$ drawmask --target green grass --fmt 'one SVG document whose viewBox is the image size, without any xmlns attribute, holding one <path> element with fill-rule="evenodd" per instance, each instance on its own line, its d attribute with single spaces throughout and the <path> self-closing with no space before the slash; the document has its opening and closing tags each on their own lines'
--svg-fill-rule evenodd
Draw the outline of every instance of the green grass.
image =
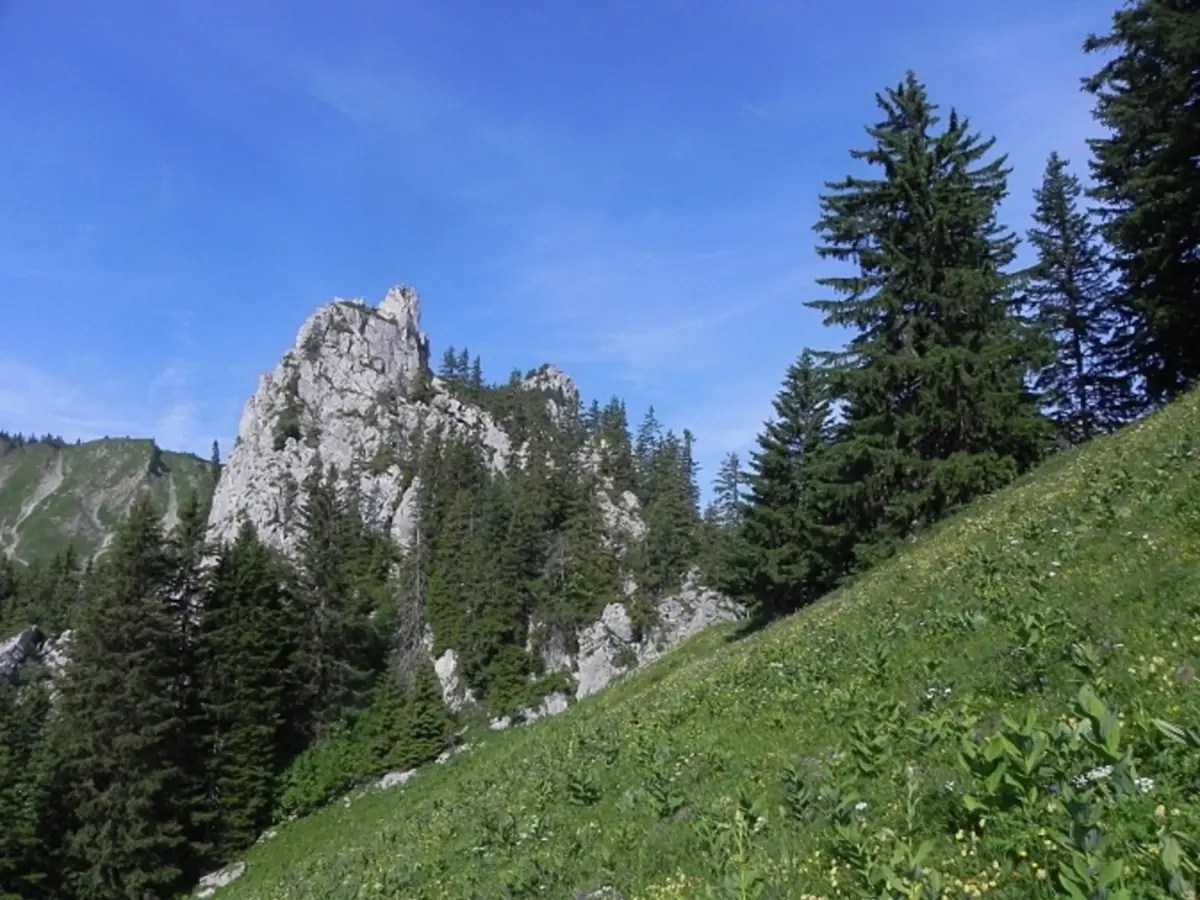
<svg viewBox="0 0 1200 900">
<path fill-rule="evenodd" d="M 1200 451 L 1200 394 L 1194 394 L 1134 428 L 1053 460 L 1017 485 L 951 519 L 857 584 L 757 634 L 742 637 L 733 625 L 707 631 L 649 668 L 547 722 L 483 738 L 483 745 L 443 766 L 428 765 L 404 788 L 360 795 L 288 824 L 246 855 L 246 876 L 216 895 L 221 899 L 570 897 L 611 884 L 626 898 L 1092 897 L 1105 877 L 1112 898 L 1187 896 L 1181 881 L 1167 894 L 1171 878 L 1194 882 L 1200 827 Z M 1076 787 L 1072 778 L 1110 763 L 1110 776 Z"/>
<path fill-rule="evenodd" d="M 192 490 L 207 489 L 210 464 L 193 455 L 165 452 L 161 454 L 164 472 L 152 474 L 149 470 L 154 451 L 153 441 L 146 439 L 111 438 L 57 448 L 42 444 L 28 444 L 0 456 L 0 550 L 7 550 L 26 562 L 53 555 L 70 544 L 84 557 L 94 552 L 121 520 L 138 492 L 149 491 L 158 507 L 166 512 L 173 491 L 179 504 Z M 62 483 L 38 500 L 40 486 L 53 485 L 59 465 L 62 472 Z M 31 512 L 21 520 L 22 510 L 36 499 Z M 16 526 L 15 541 L 9 530 Z"/>
</svg>

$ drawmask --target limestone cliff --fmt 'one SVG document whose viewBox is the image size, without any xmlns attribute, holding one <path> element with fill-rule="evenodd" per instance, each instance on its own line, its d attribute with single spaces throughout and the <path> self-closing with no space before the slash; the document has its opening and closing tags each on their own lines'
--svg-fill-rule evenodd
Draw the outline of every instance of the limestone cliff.
<svg viewBox="0 0 1200 900">
<path fill-rule="evenodd" d="M 423 437 L 436 432 L 472 435 L 492 472 L 501 473 L 522 466 L 527 449 L 485 408 L 466 402 L 430 371 L 429 340 L 421 328 L 419 296 L 406 286 L 391 289 L 378 307 L 339 299 L 317 310 L 301 328 L 294 344 L 271 373 L 264 375 L 243 413 L 235 446 L 229 453 L 214 495 L 209 525 L 214 538 L 231 539 L 245 516 L 265 542 L 289 554 L 295 550 L 303 482 L 315 464 L 335 468 L 342 483 L 357 490 L 364 521 L 406 546 L 417 524 L 416 499 L 422 484 L 402 462 Z M 660 603 L 661 625 L 637 643 L 623 633 L 614 638 L 611 624 L 625 614 L 619 603 L 610 605 L 601 621 L 577 634 L 579 651 L 574 657 L 547 652 L 547 670 L 566 669 L 577 677 L 579 698 L 598 689 L 622 671 L 615 657 L 642 663 L 710 622 L 740 617 L 741 609 L 692 583 L 678 597 Z M 605 541 L 616 553 L 646 534 L 637 497 L 601 478 L 598 499 L 606 530 Z M 552 366 L 544 366 L 515 386 L 544 395 L 552 421 L 579 413 L 579 393 L 567 375 Z M 457 706 L 472 699 L 458 680 L 453 649 L 441 653 L 436 668 L 448 701 Z"/>
</svg>

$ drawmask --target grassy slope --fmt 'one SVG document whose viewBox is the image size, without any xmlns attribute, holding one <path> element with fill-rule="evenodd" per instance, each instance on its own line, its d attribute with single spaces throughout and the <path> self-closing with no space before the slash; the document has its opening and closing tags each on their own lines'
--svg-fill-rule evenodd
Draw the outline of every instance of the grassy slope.
<svg viewBox="0 0 1200 900">
<path fill-rule="evenodd" d="M 55 553 L 71 543 L 83 556 L 94 552 L 120 520 L 138 492 L 148 489 L 165 515 L 209 477 L 209 464 L 193 455 L 162 452 L 163 473 L 149 473 L 154 447 L 152 440 L 112 438 L 58 448 L 43 444 L 29 444 L 0 455 L 0 550 L 26 562 Z"/>
<path fill-rule="evenodd" d="M 880 863 L 930 840 L 922 873 L 890 896 L 938 896 L 910 886 L 936 870 L 947 896 L 1064 897 L 1057 872 L 1082 856 L 1055 842 L 1071 821 L 1063 802 L 1074 790 L 1046 791 L 1107 760 L 1082 737 L 1075 704 L 1085 673 L 1105 701 L 1123 710 L 1121 744 L 1134 747 L 1137 776 L 1153 778 L 1120 804 L 1104 786 L 1122 782 L 1120 770 L 1081 797 L 1092 802 L 1106 838 L 1097 855 L 1119 860 L 1134 897 L 1156 897 L 1161 865 L 1155 849 L 1164 829 L 1200 836 L 1200 749 L 1173 745 L 1149 720 L 1155 715 L 1196 729 L 1200 715 L 1195 679 L 1200 644 L 1200 394 L 1195 393 L 1146 423 L 1053 460 L 1018 485 L 952 519 L 861 582 L 756 635 L 740 639 L 728 626 L 704 633 L 657 664 L 548 722 L 484 738 L 485 745 L 443 766 L 428 765 L 404 788 L 367 794 L 292 823 L 248 854 L 246 876 L 218 893 L 218 900 L 378 897 L 429 898 L 566 897 L 610 883 L 628 897 L 879 897 Z M 1002 711 L 1023 717 L 1034 709 L 1050 750 L 1021 784 L 1034 786 L 1029 794 L 973 779 L 956 761 L 959 748 L 1003 728 Z M 973 826 L 962 799 L 965 790 L 982 799 L 987 822 Z M 1029 744 L 1008 728 L 1012 754 Z M 1184 837 L 1185 856 L 1198 849 Z"/>
</svg>

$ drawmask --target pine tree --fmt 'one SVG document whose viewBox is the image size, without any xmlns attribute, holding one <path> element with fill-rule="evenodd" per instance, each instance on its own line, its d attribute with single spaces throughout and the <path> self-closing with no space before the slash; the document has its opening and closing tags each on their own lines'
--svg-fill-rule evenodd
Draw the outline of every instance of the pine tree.
<svg viewBox="0 0 1200 900">
<path fill-rule="evenodd" d="M 215 479 L 219 475 L 222 467 L 220 448 L 218 441 L 214 439 L 211 450 L 210 463 L 212 473 Z"/>
<path fill-rule="evenodd" d="M 207 842 L 216 861 L 226 861 L 230 854 L 249 845 L 270 821 L 279 770 L 287 755 L 283 731 L 288 670 L 294 629 L 283 587 L 283 573 L 273 555 L 260 543 L 250 523 L 243 524 L 233 544 L 222 550 L 214 568 L 199 627 L 197 691 L 201 707 L 200 729 L 206 760 Z"/>
<path fill-rule="evenodd" d="M 1077 177 L 1067 170 L 1067 161 L 1054 152 L 1048 159 L 1041 187 L 1034 193 L 1037 206 L 1028 239 L 1039 255 L 1027 293 L 1033 316 L 1055 345 L 1051 363 L 1039 372 L 1036 384 L 1058 430 L 1060 441 L 1072 446 L 1111 431 L 1131 417 L 1133 400 L 1128 379 L 1117 370 L 1108 348 L 1119 321 L 1113 308 L 1102 255 L 1094 225 L 1078 204 L 1084 190 Z"/>
<path fill-rule="evenodd" d="M 744 474 L 741 469 L 738 453 L 732 452 L 724 456 L 714 479 L 713 496 L 710 518 L 713 524 L 720 529 L 732 529 L 740 525 L 743 509 Z"/>
<path fill-rule="evenodd" d="M 338 490 L 337 472 L 332 469 L 323 473 L 319 458 L 306 478 L 299 539 L 297 543 L 298 559 L 297 600 L 306 632 L 297 650 L 296 665 L 301 684 L 298 700 L 313 735 L 322 734 L 365 701 L 372 679 L 372 652 L 376 641 L 367 613 L 357 601 L 352 566 L 356 527 Z"/>
<path fill-rule="evenodd" d="M 695 450 L 696 438 L 693 432 L 686 428 L 682 431 L 682 439 L 680 444 L 679 467 L 688 489 L 688 495 L 693 512 L 698 512 L 701 500 L 698 477 L 699 473 L 699 465 L 695 458 Z"/>
<path fill-rule="evenodd" d="M 614 397 L 601 411 L 598 429 L 601 473 L 612 480 L 615 490 L 619 492 L 636 490 L 637 479 L 634 455 L 629 433 L 627 412 L 624 403 Z"/>
<path fill-rule="evenodd" d="M 583 416 L 583 426 L 588 436 L 593 437 L 598 435 L 601 421 L 601 409 L 598 400 L 593 399 L 587 408 Z"/>
<path fill-rule="evenodd" d="M 37 900 L 62 896 L 63 862 L 61 858 L 62 832 L 56 830 L 58 812 L 56 801 L 62 785 L 56 784 L 57 762 L 48 735 L 47 721 L 50 710 L 49 691 L 44 683 L 25 684 L 20 687 L 0 682 L 0 823 L 0 900 Z"/>
<path fill-rule="evenodd" d="M 171 754 L 184 768 L 184 782 L 179 786 L 175 804 L 180 820 L 186 823 L 188 840 L 198 852 L 203 853 L 202 840 L 204 809 L 204 768 L 203 749 L 195 738 L 194 726 L 200 720 L 200 701 L 197 691 L 196 647 L 199 616 L 207 595 L 207 579 L 203 564 L 209 549 L 207 538 L 208 505 L 193 491 L 185 500 L 180 509 L 178 521 L 163 547 L 167 558 L 167 581 L 164 598 L 177 630 L 174 682 L 170 694 L 176 704 L 176 716 L 188 726 L 176 734 L 177 746 Z"/>
<path fill-rule="evenodd" d="M 384 674 L 377 685 L 370 711 L 362 720 L 364 753 L 363 775 L 374 775 L 390 770 L 408 770 L 431 760 L 446 746 L 453 724 L 453 719 L 444 706 L 440 684 L 432 666 L 426 661 L 406 676 L 391 670 Z"/>
<path fill-rule="evenodd" d="M 546 499 L 536 467 L 534 473 L 523 473 L 515 485 L 507 528 L 498 546 L 491 568 L 493 579 L 490 588 L 473 597 L 461 659 L 465 678 L 493 708 L 502 709 L 516 700 L 516 689 L 525 683 L 531 670 L 531 661 L 523 649 L 527 623 L 538 602 L 538 579 L 545 556 L 543 523 L 546 515 Z"/>
<path fill-rule="evenodd" d="M 457 366 L 458 358 L 453 346 L 449 346 L 446 350 L 443 355 L 438 374 L 441 379 L 448 382 L 454 381 L 457 375 Z"/>
<path fill-rule="evenodd" d="M 876 146 L 850 155 L 883 169 L 882 179 L 851 177 L 827 185 L 832 193 L 821 198 L 819 256 L 856 264 L 857 274 L 818 281 L 844 298 L 808 303 L 825 314 L 825 323 L 857 331 L 844 352 L 822 356 L 834 363 L 830 384 L 846 419 L 837 443 L 841 480 L 850 488 L 846 500 L 858 522 L 856 558 L 864 566 L 892 552 L 895 542 L 977 496 L 996 489 L 1038 459 L 1048 441 L 1046 426 L 1026 381 L 1041 348 L 1016 317 L 1015 278 L 1002 271 L 1014 258 L 1017 239 L 997 224 L 997 208 L 1007 189 L 1004 157 L 979 165 L 995 143 L 970 132 L 968 122 L 952 111 L 941 134 L 930 134 L 940 120 L 923 87 L 911 72 L 899 86 L 876 98 L 885 119 L 868 131 Z"/>
<path fill-rule="evenodd" d="M 686 444 L 671 431 L 664 436 L 652 463 L 649 479 L 650 499 L 644 513 L 647 530 L 640 556 L 635 562 L 641 587 L 652 596 L 678 589 L 681 578 L 697 557 L 699 516 L 694 501 L 694 467 L 688 456 Z"/>
<path fill-rule="evenodd" d="M 1131 370 L 1142 377 L 1149 400 L 1155 403 L 1172 400 L 1200 378 L 1200 220 L 1195 211 L 1200 208 L 1200 80 L 1196 73 L 1200 50 L 1200 3 L 1195 0 L 1136 0 L 1114 14 L 1110 33 L 1087 38 L 1085 52 L 1116 52 L 1083 86 L 1095 97 L 1094 117 L 1111 132 L 1107 137 L 1088 140 L 1092 151 L 1093 197 L 1101 203 L 1103 234 L 1109 246 L 1120 290 L 1115 296 L 1126 323 L 1115 347 Z"/>
<path fill-rule="evenodd" d="M 814 352 L 807 350 L 790 366 L 774 404 L 774 417 L 759 436 L 747 478 L 749 493 L 740 514 L 741 528 L 731 545 L 726 588 L 748 600 L 760 617 L 767 618 L 792 611 L 816 599 L 832 585 L 844 562 L 839 558 L 838 529 L 832 524 L 837 516 L 837 486 L 829 452 L 833 434 L 829 373 L 819 366 Z M 732 471 L 725 478 L 734 480 Z"/>
<path fill-rule="evenodd" d="M 5 555 L 0 555 L 0 629 L 6 630 L 16 623 L 16 611 L 18 607 L 18 598 L 17 594 L 18 586 L 16 569 L 11 560 Z"/>
<path fill-rule="evenodd" d="M 179 810 L 178 799 L 187 786 L 186 759 L 179 758 L 188 724 L 182 717 L 175 693 L 181 649 L 179 625 L 167 595 L 170 584 L 170 563 L 154 506 L 144 495 L 135 502 L 125 523 L 119 528 L 91 587 L 93 594 L 80 617 L 60 695 L 63 763 L 72 785 L 71 801 L 78 822 L 69 841 L 74 893 L 82 900 L 168 896 L 187 887 L 198 872 L 186 836 L 186 810 Z"/>
<path fill-rule="evenodd" d="M 545 624 L 552 630 L 564 635 L 570 644 L 580 627 L 594 621 L 606 604 L 620 600 L 620 575 L 617 559 L 605 543 L 604 524 L 597 490 L 588 479 L 575 498 L 571 514 L 564 527 L 560 543 L 563 563 L 552 573 L 549 593 L 554 607 L 545 618 Z"/>
<path fill-rule="evenodd" d="M 634 445 L 634 461 L 638 479 L 639 497 L 644 504 L 650 500 L 648 492 L 655 460 L 663 440 L 662 426 L 657 417 L 654 407 L 649 406 L 638 429 Z"/>
</svg>

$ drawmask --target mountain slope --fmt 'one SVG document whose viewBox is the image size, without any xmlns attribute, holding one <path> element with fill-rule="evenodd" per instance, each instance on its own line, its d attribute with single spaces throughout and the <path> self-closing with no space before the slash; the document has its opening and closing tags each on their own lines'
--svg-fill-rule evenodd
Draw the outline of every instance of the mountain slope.
<svg viewBox="0 0 1200 900">
<path fill-rule="evenodd" d="M 1200 393 L 1131 428 L 1053 460 L 1021 482 L 944 523 L 889 563 L 804 612 L 740 641 L 733 624 L 706 631 L 669 656 L 555 719 L 484 739 L 448 764 L 426 766 L 402 788 L 356 796 L 308 818 L 282 825 L 247 856 L 245 876 L 216 894 L 224 900 L 247 898 L 720 897 L 879 897 L 890 879 L 893 897 L 990 896 L 1017 898 L 1094 895 L 1101 875 L 1138 897 L 1187 896 L 1200 848 L 1200 725 Z M 1193 731 L 1155 727 L 1156 716 Z M 1176 894 L 1163 890 L 1175 873 Z"/>
<path fill-rule="evenodd" d="M 149 491 L 169 523 L 178 505 L 193 490 L 211 490 L 211 464 L 192 455 L 162 451 L 149 439 L 110 438 L 71 445 L 0 440 L 0 552 L 23 562 L 52 555 L 70 546 L 84 557 L 99 549 L 141 491 Z"/>
<path fill-rule="evenodd" d="M 265 543 L 295 561 L 303 544 L 307 498 L 315 476 L 330 472 L 336 491 L 374 535 L 386 536 L 404 556 L 405 588 L 390 591 L 399 630 L 393 644 L 407 662 L 427 656 L 434 664 L 449 708 L 481 705 L 499 718 L 563 707 L 568 689 L 579 699 L 603 687 L 631 665 L 644 663 L 712 622 L 740 618 L 742 608 L 691 578 L 699 510 L 694 508 L 690 444 L 665 434 L 638 464 L 619 400 L 589 416 L 571 379 L 550 364 L 497 385 L 484 382 L 481 362 L 449 352 L 438 377 L 430 369 L 430 340 L 421 328 L 419 296 L 409 287 L 396 286 L 374 307 L 360 300 L 336 300 L 317 309 L 301 326 L 294 343 L 248 401 L 213 499 L 208 526 L 214 539 L 229 541 L 248 520 Z M 671 528 L 679 540 L 648 540 L 654 501 L 683 513 L 658 517 L 662 533 Z"/>
</svg>

